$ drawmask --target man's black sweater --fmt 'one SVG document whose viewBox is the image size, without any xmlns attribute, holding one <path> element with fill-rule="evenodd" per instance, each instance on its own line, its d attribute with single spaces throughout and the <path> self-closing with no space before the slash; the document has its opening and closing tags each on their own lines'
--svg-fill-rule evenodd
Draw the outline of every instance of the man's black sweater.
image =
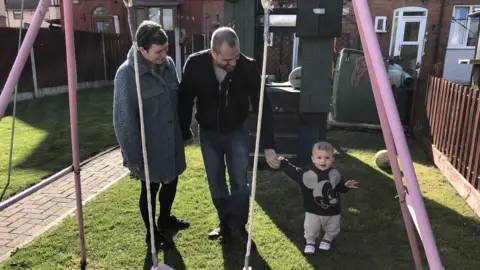
<svg viewBox="0 0 480 270">
<path fill-rule="evenodd" d="M 179 91 L 179 114 L 182 132 L 184 141 L 190 139 L 192 135 L 190 128 L 194 98 L 196 98 L 197 112 L 195 116 L 200 126 L 205 129 L 225 133 L 232 131 L 243 123 L 248 118 L 250 105 L 252 106 L 253 113 L 258 114 L 258 109 L 260 96 L 261 78 L 255 60 L 240 54 L 235 70 L 227 74 L 221 84 L 217 80 L 214 70 L 212 56 L 210 50 L 205 50 L 190 55 L 185 63 L 183 76 Z M 264 94 L 261 142 L 263 149 L 275 149 L 273 126 L 272 108 L 267 94 Z"/>
</svg>

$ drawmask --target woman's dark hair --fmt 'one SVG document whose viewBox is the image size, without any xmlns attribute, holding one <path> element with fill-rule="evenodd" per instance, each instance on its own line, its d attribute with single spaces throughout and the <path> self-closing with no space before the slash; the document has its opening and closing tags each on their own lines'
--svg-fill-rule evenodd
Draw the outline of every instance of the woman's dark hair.
<svg viewBox="0 0 480 270">
<path fill-rule="evenodd" d="M 138 28 L 136 34 L 136 38 L 138 47 L 142 47 L 148 51 L 153 44 L 159 45 L 163 45 L 168 41 L 168 37 L 166 33 L 158 23 L 151 21 L 147 20 L 142 22 Z"/>
</svg>

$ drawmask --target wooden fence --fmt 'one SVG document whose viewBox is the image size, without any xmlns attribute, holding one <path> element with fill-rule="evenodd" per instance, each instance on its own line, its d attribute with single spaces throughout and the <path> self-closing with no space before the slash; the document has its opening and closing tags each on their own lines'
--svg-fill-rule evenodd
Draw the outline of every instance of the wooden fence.
<svg viewBox="0 0 480 270">
<path fill-rule="evenodd" d="M 127 53 L 131 46 L 129 35 L 102 34 L 98 33 L 79 31 L 74 31 L 77 72 L 77 82 L 109 81 L 113 80 L 116 70 L 125 59 Z M 19 80 L 19 92 L 31 92 L 34 88 L 34 84 L 33 69 L 36 73 L 37 88 L 47 88 L 67 85 L 65 34 L 61 29 L 47 29 L 41 28 L 34 42 L 33 48 L 34 70 L 32 67 L 31 55 L 27 60 Z M 0 35 L 2 42 L 0 42 L 0 50 L 3 52 L 0 55 L 0 64 L 3 68 L 0 71 L 0 85 L 4 85 L 17 55 L 18 47 L 18 29 L 14 28 L 0 28 Z M 26 31 L 24 28 L 22 39 L 25 37 Z"/>
<path fill-rule="evenodd" d="M 81 31 L 74 31 L 77 79 L 79 83 L 87 82 L 112 81 L 119 66 L 124 62 L 131 47 L 131 39 L 129 35 L 105 34 Z M 34 92 L 34 77 L 38 89 L 62 87 L 68 84 L 66 62 L 65 34 L 61 29 L 55 28 L 49 29 L 41 28 L 35 40 L 32 52 L 26 62 L 19 79 L 18 88 L 20 93 Z M 13 28 L 0 28 L 0 67 L 0 92 L 7 79 L 18 52 L 18 39 L 19 29 Z M 181 62 L 184 63 L 185 57 L 191 53 L 204 49 L 204 35 L 195 35 L 180 42 Z M 175 31 L 166 31 L 169 39 L 169 54 L 175 61 Z M 22 32 L 22 40 L 25 36 L 26 28 Z M 35 70 L 36 76 L 32 76 Z M 34 60 L 32 63 L 32 54 Z M 34 68 L 31 67 L 34 62 Z"/>
<path fill-rule="evenodd" d="M 480 91 L 467 86 L 461 85 L 439 78 L 430 76 L 430 77 L 419 80 L 415 98 L 412 121 L 413 125 L 411 128 L 415 137 L 421 141 L 437 166 L 475 211 L 480 214 L 480 186 L 479 182 L 480 172 Z"/>
</svg>

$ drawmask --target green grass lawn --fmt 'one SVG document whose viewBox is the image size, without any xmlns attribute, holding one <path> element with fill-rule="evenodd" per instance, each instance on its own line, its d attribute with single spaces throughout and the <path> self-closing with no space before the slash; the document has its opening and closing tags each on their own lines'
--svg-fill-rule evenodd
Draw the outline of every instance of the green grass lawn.
<svg viewBox="0 0 480 270">
<path fill-rule="evenodd" d="M 303 208 L 299 188 L 280 172 L 266 171 L 259 172 L 256 206 L 254 238 L 258 251 L 252 253 L 251 263 L 254 269 L 414 269 L 413 262 L 393 182 L 388 174 L 377 170 L 373 162 L 375 152 L 383 147 L 382 136 L 378 134 L 334 131 L 328 134 L 340 152 L 336 158 L 336 163 L 345 177 L 358 180 L 360 188 L 343 196 L 343 210 L 342 231 L 334 243 L 331 252 L 307 258 L 303 256 Z M 148 268 L 150 261 L 144 241 L 144 231 L 138 208 L 139 182 L 125 178 L 85 206 L 85 220 L 88 269 L 139 269 Z M 224 247 L 219 242 L 207 240 L 206 234 L 218 224 L 207 186 L 199 146 L 191 146 L 186 149 L 189 169 L 181 176 L 173 214 L 191 221 L 192 227 L 175 235 L 176 249 L 158 253 L 158 257 L 176 269 L 242 269 L 245 251 L 240 248 Z M 446 269 L 480 269 L 478 254 L 480 227 L 480 220 L 456 193 L 439 171 L 428 163 L 426 157 L 421 151 L 413 149 L 413 158 L 440 254 Z M 78 267 L 79 257 L 78 236 L 75 217 L 72 216 L 0 265 L 0 269 L 74 269 Z"/>
<path fill-rule="evenodd" d="M 41 99 L 21 102 L 17 103 L 17 116 L 15 124 L 15 134 L 11 183 L 4 197 L 5 199 L 33 185 L 42 179 L 72 164 L 71 151 L 71 144 L 68 95 L 63 93 L 62 95 L 47 97 Z M 83 90 L 78 92 L 78 118 L 80 151 L 81 161 L 116 144 L 112 123 L 113 87 Z M 5 118 L 0 121 L 0 179 L 1 193 L 7 182 L 8 160 L 12 119 L 12 111 L 10 107 Z"/>
</svg>

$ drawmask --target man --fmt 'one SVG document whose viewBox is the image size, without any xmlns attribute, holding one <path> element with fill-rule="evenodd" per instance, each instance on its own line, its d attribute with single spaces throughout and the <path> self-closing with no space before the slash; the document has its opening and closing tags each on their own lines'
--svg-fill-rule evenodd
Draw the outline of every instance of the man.
<svg viewBox="0 0 480 270">
<path fill-rule="evenodd" d="M 261 78 L 254 60 L 240 53 L 239 39 L 233 29 L 226 27 L 218 28 L 213 34 L 211 41 L 211 49 L 202 51 L 189 56 L 185 64 L 183 78 L 180 86 L 179 107 L 179 113 L 184 142 L 192 140 L 192 134 L 189 128 L 191 122 L 193 102 L 196 97 L 197 110 L 196 117 L 200 127 L 200 143 L 210 191 L 213 202 L 217 210 L 220 222 L 219 226 L 208 234 L 208 239 L 214 239 L 229 235 L 232 229 L 236 236 L 241 236 L 244 240 L 247 235 L 245 228 L 248 218 L 250 193 L 247 174 L 249 159 L 249 105 L 252 105 L 254 113 L 258 113 L 258 109 L 260 94 Z M 267 94 L 264 99 L 261 141 L 268 164 L 273 168 L 279 168 L 279 163 L 274 150 L 275 146 L 273 131 L 272 109 Z M 225 166 L 228 170 L 231 189 L 229 193 L 225 176 Z"/>
<path fill-rule="evenodd" d="M 167 56 L 168 46 L 168 37 L 160 25 L 151 21 L 145 21 L 140 25 L 136 34 L 138 49 L 131 47 L 126 60 L 118 69 L 114 83 L 114 129 L 123 157 L 123 163 L 130 171 L 133 178 L 141 179 L 141 190 L 139 202 L 139 206 L 146 230 L 146 243 L 150 244 L 150 233 L 146 187 L 138 102 L 134 65 L 134 53 L 137 53 L 144 119 L 146 147 L 149 165 L 151 197 L 153 214 L 153 220 L 155 220 L 155 206 L 156 196 L 159 190 L 160 214 L 158 220 L 158 225 L 154 225 L 155 234 L 154 235 L 157 248 L 171 247 L 173 243 L 166 239 L 160 231 L 168 229 L 184 229 L 189 227 L 189 223 L 178 219 L 170 214 L 177 187 L 178 177 L 186 168 L 185 156 L 178 115 L 177 92 L 179 84 L 173 60 Z"/>
</svg>

